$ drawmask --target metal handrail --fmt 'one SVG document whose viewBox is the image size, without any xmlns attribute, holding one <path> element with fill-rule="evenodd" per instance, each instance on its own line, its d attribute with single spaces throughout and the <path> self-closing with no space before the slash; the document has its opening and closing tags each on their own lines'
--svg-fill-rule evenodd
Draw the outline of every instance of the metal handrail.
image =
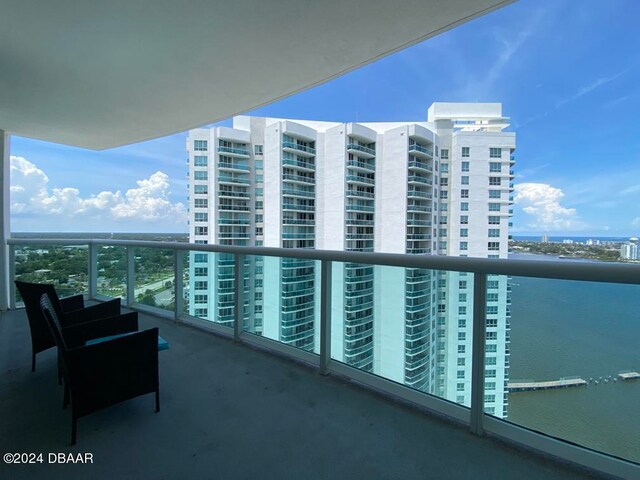
<svg viewBox="0 0 640 480">
<path fill-rule="evenodd" d="M 610 262 L 576 262 L 521 260 L 439 256 L 435 255 L 417 255 L 371 252 L 360 252 L 306 249 L 295 249 L 267 247 L 208 245 L 176 242 L 142 241 L 103 239 L 70 239 L 53 238 L 33 239 L 11 238 L 7 240 L 7 245 L 99 245 L 162 248 L 184 251 L 194 251 L 306 259 L 371 264 L 387 266 L 467 272 L 492 275 L 506 275 L 569 280 L 632 284 L 640 284 L 640 265 L 633 265 Z"/>
</svg>

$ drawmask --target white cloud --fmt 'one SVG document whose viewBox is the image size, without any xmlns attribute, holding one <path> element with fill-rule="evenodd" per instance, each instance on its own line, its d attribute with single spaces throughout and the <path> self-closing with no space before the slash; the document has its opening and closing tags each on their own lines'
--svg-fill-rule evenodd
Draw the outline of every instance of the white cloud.
<svg viewBox="0 0 640 480">
<path fill-rule="evenodd" d="M 10 156 L 11 178 L 11 213 L 29 216 L 55 216 L 63 218 L 90 218 L 94 220 L 116 221 L 169 222 L 173 224 L 186 224 L 186 209 L 182 203 L 172 203 L 169 199 L 169 176 L 159 170 L 147 179 L 137 181 L 138 188 L 129 189 L 123 194 L 119 191 L 104 191 L 83 199 L 78 188 L 66 187 L 49 189 L 49 179 L 45 172 L 23 157 Z"/>
<path fill-rule="evenodd" d="M 631 222 L 631 226 L 636 228 L 640 228 L 640 217 L 637 217 Z"/>
<path fill-rule="evenodd" d="M 561 201 L 564 196 L 562 190 L 543 183 L 521 183 L 514 186 L 516 194 L 514 198 L 515 203 L 519 204 L 524 212 L 534 217 L 533 223 L 527 225 L 530 229 L 547 232 L 560 231 L 574 231 L 583 230 L 587 227 L 584 223 L 577 219 L 577 213 L 575 209 L 562 206 Z"/>
</svg>

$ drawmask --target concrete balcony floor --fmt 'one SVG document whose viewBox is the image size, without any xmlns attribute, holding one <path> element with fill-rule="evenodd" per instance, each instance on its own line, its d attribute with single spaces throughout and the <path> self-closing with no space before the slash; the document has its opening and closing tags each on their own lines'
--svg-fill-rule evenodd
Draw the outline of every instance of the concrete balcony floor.
<svg viewBox="0 0 640 480">
<path fill-rule="evenodd" d="M 44 464 L 16 465 L 0 464 L 1 479 L 179 479 L 381 479 L 385 478 L 420 479 L 572 479 L 599 478 L 592 473 L 489 438 L 474 436 L 465 427 L 411 408 L 339 378 L 319 375 L 315 370 L 280 357 L 193 328 L 143 314 L 139 315 L 141 328 L 159 325 L 161 335 L 171 343 L 171 349 L 159 353 L 161 390 L 161 413 L 154 413 L 154 395 L 140 397 L 78 420 L 78 445 L 70 447 L 70 410 L 61 410 L 63 388 L 57 385 L 55 348 L 38 355 L 36 373 L 30 373 L 30 335 L 24 310 L 13 310 L 0 316 L 0 452 L 44 452 Z M 48 452 L 93 453 L 94 465 L 48 465 Z"/>
</svg>

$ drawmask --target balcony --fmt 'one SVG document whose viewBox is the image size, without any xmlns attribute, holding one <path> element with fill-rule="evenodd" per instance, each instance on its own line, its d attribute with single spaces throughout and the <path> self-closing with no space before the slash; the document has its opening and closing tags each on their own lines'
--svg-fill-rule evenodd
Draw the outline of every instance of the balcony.
<svg viewBox="0 0 640 480">
<path fill-rule="evenodd" d="M 311 157 L 315 156 L 316 152 L 316 148 L 309 147 L 295 142 L 283 141 L 282 146 L 284 151 L 301 155 Z"/>
<path fill-rule="evenodd" d="M 375 157 L 375 148 L 371 148 L 366 146 L 355 143 L 348 143 L 347 146 L 347 151 L 360 153 L 365 155 L 362 156 L 366 158 L 371 158 Z"/>
<path fill-rule="evenodd" d="M 9 239 L 11 263 L 15 264 L 18 250 L 26 245 L 44 251 L 44 245 L 63 245 L 66 252 L 80 249 L 87 260 L 87 269 L 73 276 L 80 281 L 76 286 L 86 291 L 91 299 L 104 300 L 105 285 L 101 267 L 110 263 L 104 253 L 119 249 L 126 260 L 118 276 L 126 306 L 143 312 L 143 326 L 158 325 L 172 346 L 165 356 L 160 355 L 163 410 L 159 415 L 152 414 L 150 407 L 145 417 L 144 398 L 81 420 L 80 443 L 87 442 L 91 451 L 109 450 L 120 444 L 111 438 L 122 431 L 126 438 L 154 439 L 139 442 L 142 447 L 150 443 L 157 455 L 157 448 L 172 448 L 177 456 L 182 454 L 183 442 L 176 448 L 175 435 L 181 428 L 192 429 L 191 421 L 201 425 L 209 419 L 223 423 L 234 422 L 255 439 L 256 434 L 272 435 L 274 426 L 264 422 L 266 407 L 261 396 L 261 409 L 248 409 L 263 419 L 259 425 L 247 420 L 247 414 L 232 418 L 228 415 L 229 405 L 246 408 L 240 398 L 246 398 L 249 402 L 259 394 L 251 388 L 259 388 L 281 408 L 283 399 L 299 406 L 300 395 L 309 395 L 313 405 L 294 414 L 308 417 L 303 425 L 307 425 L 317 417 L 320 422 L 326 421 L 325 413 L 347 408 L 348 429 L 340 428 L 342 435 L 355 435 L 353 421 L 371 410 L 372 406 L 353 405 L 360 412 L 355 415 L 344 402 L 343 393 L 329 402 L 318 396 L 318 389 L 330 388 L 334 380 L 309 373 L 315 383 L 302 387 L 300 378 L 305 377 L 305 367 L 291 365 L 266 353 L 249 350 L 238 352 L 237 347 L 223 339 L 192 329 L 184 329 L 181 322 L 268 350 L 273 350 L 316 367 L 321 371 L 353 379 L 360 383 L 469 425 L 473 433 L 478 431 L 527 444 L 535 444 L 536 448 L 551 452 L 560 450 L 564 457 L 594 467 L 616 472 L 623 477 L 633 478 L 638 465 L 597 454 L 592 459 L 588 450 L 543 436 L 495 417 L 490 408 L 484 413 L 482 369 L 477 370 L 471 385 L 471 405 L 459 405 L 420 391 L 425 382 L 412 376 L 407 377 L 405 384 L 345 365 L 331 355 L 332 321 L 328 304 L 332 287 L 331 264 L 342 262 L 376 266 L 383 269 L 408 268 L 404 271 L 410 281 L 407 286 L 408 300 L 417 296 L 416 282 L 429 280 L 433 270 L 471 272 L 465 274 L 475 288 L 481 288 L 492 275 L 513 275 L 586 281 L 639 284 L 638 266 L 581 263 L 559 264 L 552 262 L 513 261 L 420 256 L 246 247 L 225 247 L 174 243 L 107 240 L 35 240 Z M 237 285 L 246 280 L 251 263 L 247 259 L 255 255 L 263 257 L 265 279 L 270 267 L 276 266 L 283 291 L 288 293 L 287 298 L 295 298 L 296 293 L 313 294 L 319 308 L 319 316 L 314 318 L 313 308 L 304 316 L 305 330 L 284 337 L 256 336 L 244 317 L 239 322 L 234 313 L 225 317 L 215 314 L 216 322 L 191 316 L 185 311 L 185 298 L 177 294 L 174 306 L 159 308 L 137 302 L 141 268 L 140 252 L 160 248 L 165 259 L 174 259 L 169 269 L 173 292 L 183 292 L 186 285 L 186 259 L 189 252 L 202 252 L 219 257 L 217 261 L 229 264 L 216 278 L 230 281 Z M 23 446 L 33 450 L 33 435 L 28 434 L 30 424 L 46 432 L 44 450 L 51 450 L 58 436 L 65 438 L 66 432 L 56 396 L 62 394 L 53 381 L 47 383 L 46 378 L 55 379 L 55 351 L 42 354 L 37 374 L 28 373 L 30 362 L 27 325 L 21 311 L 12 311 L 0 321 L 0 342 L 10 342 L 1 350 L 0 362 L 10 363 L 2 369 L 10 375 L 7 385 L 11 391 L 11 401 L 0 402 L 0 410 L 23 408 L 21 415 L 5 415 L 8 434 L 2 439 L 11 438 L 12 445 L 5 448 L 11 451 Z M 400 408 L 385 400 L 385 414 L 375 414 L 374 425 L 387 422 L 387 415 L 399 415 L 410 424 L 425 424 L 432 421 L 429 417 Z M 492 440 L 464 433 L 465 449 L 478 442 L 487 442 L 488 453 L 475 461 L 495 460 L 501 451 L 512 452 L 505 443 L 494 444 Z M 416 437 L 400 435 L 396 429 L 394 438 L 403 438 L 398 446 L 405 454 L 415 446 L 417 456 L 410 464 L 421 461 L 425 445 L 416 445 Z M 468 314 L 475 319 L 473 329 L 468 335 L 484 339 L 486 335 L 485 307 Z M 431 307 L 420 295 L 399 314 L 414 316 L 427 314 Z M 377 294 L 372 299 L 364 298 L 362 304 L 344 306 L 345 315 L 358 315 L 382 301 Z M 226 293 L 218 306 L 232 308 L 250 292 L 234 290 L 234 294 Z M 207 432 L 203 435 L 188 436 L 188 445 L 205 445 L 215 441 L 206 435 L 218 435 Z M 354 275 L 359 269 L 345 270 L 345 280 L 353 277 L 358 280 L 374 281 L 379 275 Z M 378 397 L 351 387 L 365 404 L 381 401 Z M 273 361 L 281 365 L 267 376 L 249 358 L 255 358 L 264 368 Z M 441 440 L 458 431 L 447 425 L 439 436 L 438 444 L 450 446 L 448 441 Z M 471 365 L 482 361 L 484 349 L 472 349 Z M 289 423 L 288 409 L 286 415 L 266 416 L 281 425 Z M 301 324 L 294 318 L 281 318 L 291 332 Z M 336 435 L 329 435 L 330 440 L 320 448 L 334 448 Z M 319 329 L 316 344 L 306 326 Z M 541 460 L 534 455 L 527 455 L 526 460 L 535 466 Z M 295 380 L 283 373 L 291 368 L 298 369 Z M 236 268 L 239 254 L 245 257 L 244 268 Z M 296 347 L 301 334 L 304 338 L 305 351 Z M 294 396 L 282 395 L 283 391 L 302 389 Z M 480 305 L 488 304 L 485 289 L 479 300 Z M 291 315 L 280 312 L 265 312 L 264 319 L 274 315 Z M 299 424 L 290 432 L 299 442 Z M 208 355 L 227 357 L 223 365 Z M 229 430 L 212 429 L 224 437 Z M 492 379 L 496 374 L 487 366 L 487 375 Z M 266 461 L 270 468 L 277 468 L 278 462 Z M 224 345 L 237 350 L 229 356 Z M 419 355 L 429 354 L 418 344 Z M 192 456 L 192 448 L 186 448 L 183 454 Z M 202 382 L 203 378 L 216 377 L 213 382 Z M 162 431 L 171 433 L 171 437 L 157 435 Z M 506 342 L 511 342 L 512 331 L 508 331 Z M 571 475 L 576 472 L 563 469 L 564 474 Z M 230 369 L 229 374 L 223 374 L 223 366 Z M 417 372 L 415 365 L 410 370 L 411 376 Z M 321 275 L 324 279 L 321 285 L 316 282 Z M 226 285 L 224 290 L 231 293 L 231 286 Z M 223 406 L 226 410 L 224 414 L 217 411 Z M 229 258 L 234 256 L 236 260 L 233 266 Z M 54 449 L 64 451 L 67 447 L 61 446 Z M 279 447 L 288 440 L 278 440 Z M 168 428 L 165 422 L 170 422 L 174 428 Z M 522 465 L 523 459 L 519 458 L 516 464 Z M 290 419 L 295 426 L 296 415 Z M 215 367 L 217 373 L 207 371 Z M 185 401 L 190 407 L 185 412 Z M 50 406 L 43 408 L 44 400 Z M 202 410 L 192 406 L 203 405 Z M 11 297 L 15 304 L 15 291 Z M 279 268 L 292 265 L 296 268 Z M 331 425 L 341 425 L 332 420 Z M 223 454 L 217 450 L 212 455 Z M 220 385 L 228 385 L 228 391 Z"/>
<path fill-rule="evenodd" d="M 242 157 L 249 157 L 249 150 L 245 148 L 219 146 L 217 149 L 218 153 L 222 153 L 226 155 Z"/>
<path fill-rule="evenodd" d="M 421 156 L 425 156 L 431 158 L 433 157 L 433 150 L 424 146 L 417 144 L 409 144 L 408 151 L 411 153 L 416 154 Z"/>
</svg>

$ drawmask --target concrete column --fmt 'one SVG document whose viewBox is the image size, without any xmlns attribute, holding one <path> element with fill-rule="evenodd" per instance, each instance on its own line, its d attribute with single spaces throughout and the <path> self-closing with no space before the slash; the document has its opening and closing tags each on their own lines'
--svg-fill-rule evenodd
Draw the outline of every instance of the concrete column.
<svg viewBox="0 0 640 480">
<path fill-rule="evenodd" d="M 4 311 L 8 309 L 9 305 L 9 272 L 8 247 L 6 242 L 10 235 L 10 135 L 4 131 L 0 129 L 0 213 L 1 217 L 0 222 L 0 310 Z"/>
</svg>

